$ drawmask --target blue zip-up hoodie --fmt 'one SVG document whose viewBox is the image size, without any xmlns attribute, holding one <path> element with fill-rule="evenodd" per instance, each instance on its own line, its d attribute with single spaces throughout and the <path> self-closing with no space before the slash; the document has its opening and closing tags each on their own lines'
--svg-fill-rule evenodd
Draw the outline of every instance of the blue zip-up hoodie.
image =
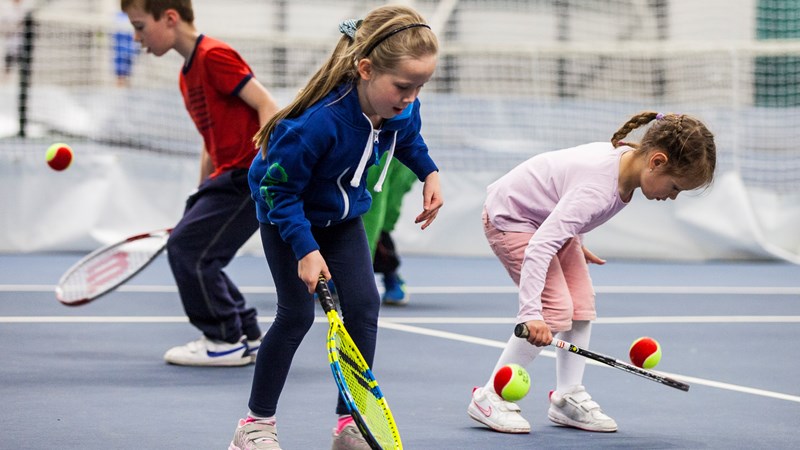
<svg viewBox="0 0 800 450">
<path fill-rule="evenodd" d="M 343 97 L 350 85 L 343 85 L 303 112 L 299 117 L 282 119 L 269 137 L 267 157 L 256 156 L 249 170 L 249 182 L 259 221 L 276 225 L 283 240 L 291 246 L 298 260 L 319 247 L 311 233 L 311 226 L 325 227 L 358 217 L 366 212 L 371 204 L 371 196 L 365 186 L 368 167 L 376 164 L 384 152 L 389 152 L 386 165 L 374 190 L 379 191 L 391 158 L 394 156 L 413 171 L 421 181 L 438 169 L 428 154 L 428 148 L 420 134 L 421 122 L 418 99 L 400 114 L 384 122 L 380 130 L 375 130 L 360 106 L 355 86 Z"/>
</svg>

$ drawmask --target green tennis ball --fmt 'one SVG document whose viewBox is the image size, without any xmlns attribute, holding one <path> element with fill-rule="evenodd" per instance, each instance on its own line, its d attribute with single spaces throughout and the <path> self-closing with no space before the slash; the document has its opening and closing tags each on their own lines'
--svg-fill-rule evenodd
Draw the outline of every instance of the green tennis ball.
<svg viewBox="0 0 800 450">
<path fill-rule="evenodd" d="M 54 143 L 47 149 L 46 156 L 47 163 L 53 170 L 60 171 L 65 170 L 72 163 L 73 153 L 69 145 L 62 143 Z"/>
<path fill-rule="evenodd" d="M 661 359 L 662 353 L 660 345 L 656 340 L 649 337 L 640 337 L 634 341 L 629 350 L 630 360 L 635 366 L 646 369 L 651 369 L 657 366 Z"/>
<path fill-rule="evenodd" d="M 493 381 L 495 392 L 505 400 L 512 402 L 520 400 L 526 396 L 530 388 L 530 378 L 528 373 L 525 368 L 517 364 L 509 364 L 502 367 L 495 373 Z"/>
</svg>

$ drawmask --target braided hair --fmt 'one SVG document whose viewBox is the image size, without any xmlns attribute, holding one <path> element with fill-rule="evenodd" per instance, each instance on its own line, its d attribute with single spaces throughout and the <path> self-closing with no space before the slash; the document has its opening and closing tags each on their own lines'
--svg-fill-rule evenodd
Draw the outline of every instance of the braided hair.
<svg viewBox="0 0 800 450">
<path fill-rule="evenodd" d="M 627 145 L 641 152 L 664 151 L 668 157 L 668 161 L 665 170 L 667 174 L 685 178 L 697 182 L 698 186 L 708 186 L 712 183 L 716 162 L 716 149 L 713 135 L 701 121 L 691 116 L 684 114 L 663 114 L 650 111 L 646 111 L 633 116 L 612 136 L 611 143 L 615 148 L 623 145 Z M 621 141 L 632 131 L 653 122 L 647 130 L 639 143 L 630 143 Z"/>
</svg>

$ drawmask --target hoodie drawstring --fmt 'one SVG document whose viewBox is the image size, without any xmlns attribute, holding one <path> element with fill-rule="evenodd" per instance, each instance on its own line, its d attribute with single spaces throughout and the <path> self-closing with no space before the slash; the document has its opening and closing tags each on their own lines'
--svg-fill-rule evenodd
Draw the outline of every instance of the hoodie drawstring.
<svg viewBox="0 0 800 450">
<path fill-rule="evenodd" d="M 378 135 L 379 131 L 373 129 L 369 136 L 360 160 L 355 172 L 350 182 L 351 187 L 357 187 L 360 185 L 360 181 L 366 168 L 367 162 L 373 154 L 374 144 L 378 139 Z M 382 171 L 378 181 L 374 187 L 374 192 L 381 192 L 383 183 L 386 177 L 389 165 L 392 159 L 396 144 L 397 135 L 397 131 L 394 131 L 392 144 L 388 152 L 387 160 Z M 364 117 L 369 120 L 365 115 Z"/>
<path fill-rule="evenodd" d="M 380 176 L 377 182 L 374 187 L 374 192 L 382 192 L 382 186 L 387 175 L 389 166 L 393 158 L 393 154 L 394 154 L 397 136 L 397 131 L 395 131 L 393 136 L 393 140 L 387 156 L 386 162 L 383 168 Z"/>
<path fill-rule="evenodd" d="M 377 136 L 377 134 L 374 129 L 373 129 L 369 136 L 366 144 L 361 158 L 354 174 L 349 184 L 353 187 L 358 187 L 360 184 L 360 180 L 366 168 L 367 161 L 372 157 L 373 150 L 374 140 Z"/>
</svg>

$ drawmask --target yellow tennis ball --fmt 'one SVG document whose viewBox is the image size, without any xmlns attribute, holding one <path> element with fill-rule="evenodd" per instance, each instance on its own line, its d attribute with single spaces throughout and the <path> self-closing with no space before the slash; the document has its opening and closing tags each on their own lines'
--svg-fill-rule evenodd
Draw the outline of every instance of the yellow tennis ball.
<svg viewBox="0 0 800 450">
<path fill-rule="evenodd" d="M 530 378 L 528 373 L 525 368 L 517 364 L 509 364 L 502 367 L 495 373 L 493 381 L 495 392 L 505 400 L 512 402 L 520 400 L 526 396 L 530 388 Z"/>
<path fill-rule="evenodd" d="M 69 145 L 62 143 L 54 143 L 47 149 L 46 156 L 47 164 L 53 169 L 57 171 L 65 170 L 71 164 L 73 157 L 73 152 Z"/>
<path fill-rule="evenodd" d="M 635 366 L 646 369 L 652 369 L 659 363 L 662 355 L 660 344 L 655 339 L 648 337 L 640 337 L 633 342 L 629 350 L 630 360 Z"/>
</svg>

